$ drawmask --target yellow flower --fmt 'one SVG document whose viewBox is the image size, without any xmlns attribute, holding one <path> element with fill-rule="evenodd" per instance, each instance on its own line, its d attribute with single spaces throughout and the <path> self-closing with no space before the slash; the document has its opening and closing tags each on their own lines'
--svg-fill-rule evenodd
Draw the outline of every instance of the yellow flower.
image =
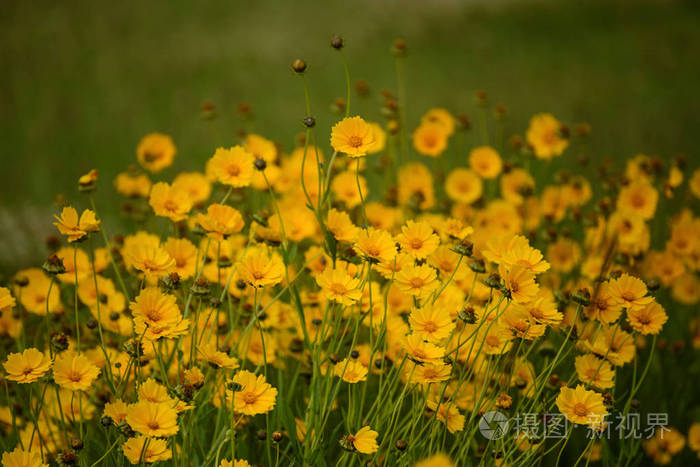
<svg viewBox="0 0 700 467">
<path fill-rule="evenodd" d="M 253 155 L 255 159 L 263 159 L 269 164 L 274 163 L 277 159 L 277 147 L 273 142 L 257 134 L 250 133 L 246 136 L 245 143 L 246 150 Z"/>
<path fill-rule="evenodd" d="M 439 453 L 424 459 L 414 464 L 413 467 L 454 467 L 454 463 L 451 461 L 450 457 L 443 453 Z"/>
<path fill-rule="evenodd" d="M 230 461 L 226 459 L 222 459 L 218 467 L 251 467 L 247 460 L 236 459 L 233 464 L 231 461 Z"/>
<path fill-rule="evenodd" d="M 254 373 L 244 370 L 238 372 L 231 382 L 240 387 L 234 391 L 230 390 L 226 390 L 226 396 L 228 403 L 233 397 L 233 408 L 235 412 L 247 415 L 255 415 L 269 412 L 274 408 L 278 391 L 268 383 L 263 375 L 256 376 Z"/>
<path fill-rule="evenodd" d="M 342 172 L 336 175 L 331 182 L 331 190 L 340 201 L 344 202 L 347 208 L 353 208 L 360 205 L 363 198 L 366 199 L 369 192 L 366 180 L 363 176 L 359 176 L 359 188 L 358 185 L 358 177 L 354 169 Z"/>
<path fill-rule="evenodd" d="M 592 426 L 599 425 L 603 420 L 604 416 L 608 414 L 607 408 L 605 408 L 602 395 L 590 390 L 586 390 L 583 385 L 578 385 L 575 389 L 567 387 L 562 387 L 559 395 L 556 400 L 556 404 L 559 409 L 566 417 L 570 422 L 578 424 L 586 424 Z"/>
<path fill-rule="evenodd" d="M 109 417 L 113 420 L 116 425 L 119 425 L 122 421 L 126 420 L 127 413 L 128 409 L 128 405 L 121 399 L 117 399 L 116 401 L 112 402 L 106 403 L 104 408 L 103 415 Z"/>
<path fill-rule="evenodd" d="M 598 356 L 607 360 L 612 364 L 616 366 L 621 366 L 631 361 L 634 357 L 636 349 L 633 337 L 628 333 L 622 330 L 617 326 L 610 326 L 594 333 L 588 340 L 583 342 L 584 347 Z"/>
<path fill-rule="evenodd" d="M 177 411 L 172 405 L 165 403 L 157 403 L 146 401 L 140 401 L 134 404 L 130 404 L 127 411 L 126 421 L 133 430 L 146 436 L 153 437 L 168 437 L 174 435 L 180 430 L 177 421 Z"/>
<path fill-rule="evenodd" d="M 21 383 L 31 383 L 39 379 L 48 372 L 52 364 L 50 357 L 44 354 L 35 348 L 29 348 L 20 353 L 10 353 L 3 365 L 7 374 L 7 379 Z"/>
<path fill-rule="evenodd" d="M 587 318 L 596 319 L 606 324 L 610 324 L 618 319 L 622 311 L 622 306 L 612 294 L 609 282 L 602 282 L 591 298 L 591 303 L 585 310 Z"/>
<path fill-rule="evenodd" d="M 326 226 L 335 239 L 341 242 L 350 243 L 354 242 L 360 229 L 353 224 L 349 216 L 346 212 L 337 210 L 335 208 L 331 208 L 328 212 L 326 222 Z"/>
<path fill-rule="evenodd" d="M 386 145 L 386 133 L 380 124 L 372 122 L 368 124 L 372 127 L 374 138 L 374 142 L 371 147 L 367 149 L 367 154 L 375 154 L 380 152 L 384 150 Z"/>
<path fill-rule="evenodd" d="M 239 211 L 229 206 L 215 203 L 207 207 L 207 214 L 199 213 L 196 218 L 197 223 L 207 232 L 209 237 L 219 241 L 223 240 L 230 235 L 241 231 L 244 226 L 244 221 Z"/>
<path fill-rule="evenodd" d="M 543 335 L 546 329 L 546 325 L 538 324 L 532 320 L 528 312 L 521 308 L 516 306 L 507 309 L 502 313 L 501 320 L 502 325 L 512 333 L 514 337 L 516 337 L 527 340 L 533 340 Z"/>
<path fill-rule="evenodd" d="M 40 315 L 44 315 L 48 312 L 51 313 L 61 311 L 61 303 L 59 287 L 51 287 L 51 281 L 47 275 L 39 268 L 29 268 L 18 272 L 15 276 L 15 283 L 20 280 L 25 280 L 29 283 L 20 289 L 18 285 L 14 290 L 14 295 L 17 296 L 19 301 L 29 312 Z"/>
<path fill-rule="evenodd" d="M 600 389 L 606 389 L 614 387 L 615 372 L 608 361 L 602 360 L 590 353 L 585 355 L 577 356 L 575 360 L 575 366 L 578 377 L 580 381 Z"/>
<path fill-rule="evenodd" d="M 632 308 L 627 311 L 627 320 L 632 328 L 644 335 L 653 334 L 658 334 L 668 319 L 668 317 L 662 306 L 654 300 L 650 303 L 642 308 Z"/>
<path fill-rule="evenodd" d="M 436 412 L 435 417 L 438 420 L 442 422 L 446 425 L 449 432 L 452 433 L 463 430 L 466 418 L 459 411 L 452 401 L 438 401 L 428 398 L 427 405 L 430 410 Z"/>
<path fill-rule="evenodd" d="M 411 381 L 423 384 L 437 383 L 449 380 L 452 372 L 452 366 L 444 363 L 425 363 L 421 364 L 415 364 L 412 369 L 407 368 L 404 370 L 407 374 L 408 377 L 412 371 L 412 376 Z"/>
<path fill-rule="evenodd" d="M 149 200 L 149 205 L 153 208 L 154 212 L 157 216 L 166 217 L 175 222 L 185 219 L 192 207 L 192 201 L 188 193 L 181 189 L 163 182 L 159 182 L 154 185 L 151 190 Z"/>
<path fill-rule="evenodd" d="M 118 174 L 114 181 L 117 192 L 125 196 L 134 198 L 141 197 L 145 198 L 149 195 L 151 187 L 151 182 L 147 175 L 143 174 L 134 175 L 128 172 L 123 172 Z"/>
<path fill-rule="evenodd" d="M 183 172 L 176 176 L 172 183 L 172 187 L 178 190 L 183 191 L 188 195 L 193 204 L 204 202 L 210 197 L 212 189 L 210 180 L 203 174 L 198 172 Z"/>
<path fill-rule="evenodd" d="M 371 262 L 383 262 L 385 263 L 392 262 L 397 253 L 395 243 L 390 234 L 386 231 L 370 227 L 370 228 L 360 230 L 357 236 L 354 247 L 355 251 Z"/>
<path fill-rule="evenodd" d="M 370 454 L 375 453 L 378 449 L 377 439 L 378 433 L 370 428 L 370 426 L 363 426 L 357 433 L 346 435 L 343 441 L 343 445 L 347 448 L 357 451 L 364 454 Z"/>
<path fill-rule="evenodd" d="M 476 173 L 471 170 L 462 168 L 456 168 L 450 172 L 445 182 L 445 192 L 449 198 L 459 203 L 470 204 L 476 201 L 481 197 L 483 190 L 483 182 Z"/>
<path fill-rule="evenodd" d="M 209 161 L 207 168 L 207 173 L 210 173 L 220 183 L 234 187 L 243 187 L 251 184 L 254 171 L 254 156 L 242 147 L 237 145 L 229 149 L 218 148 L 213 156 Z"/>
<path fill-rule="evenodd" d="M 156 438 L 150 438 L 144 435 L 140 435 L 128 439 L 122 446 L 122 451 L 131 464 L 151 463 L 168 460 L 172 458 L 172 451 L 167 446 L 167 440 Z"/>
<path fill-rule="evenodd" d="M 515 303 L 522 304 L 530 302 L 535 299 L 539 291 L 539 287 L 535 280 L 535 276 L 533 272 L 519 265 L 515 265 L 508 267 L 503 264 L 499 266 L 499 273 L 505 283 L 505 288 L 509 296 Z"/>
<path fill-rule="evenodd" d="M 700 199 L 700 167 L 693 172 L 693 173 L 689 181 L 689 187 L 690 191 L 696 198 Z"/>
<path fill-rule="evenodd" d="M 641 308 L 649 304 L 653 301 L 653 297 L 647 295 L 647 288 L 645 283 L 640 279 L 625 273 L 618 278 L 608 281 L 610 294 L 617 302 L 620 306 L 632 309 L 636 309 Z"/>
<path fill-rule="evenodd" d="M 409 356 L 413 361 L 436 363 L 441 361 L 445 354 L 445 349 L 429 342 L 425 341 L 420 335 L 415 333 L 405 336 L 403 342 L 405 349 Z"/>
<path fill-rule="evenodd" d="M 137 148 L 137 157 L 140 164 L 146 169 L 153 173 L 159 172 L 172 164 L 176 151 L 176 149 L 171 138 L 167 135 L 156 133 L 151 133 L 142 138 Z"/>
<path fill-rule="evenodd" d="M 656 464 L 663 465 L 670 464 L 672 460 L 672 456 L 683 450 L 686 442 L 682 434 L 674 428 L 670 428 L 662 426 L 655 430 L 654 436 L 650 439 L 642 440 L 642 445 L 647 454 L 653 459 Z"/>
<path fill-rule="evenodd" d="M 211 342 L 211 343 L 198 346 L 197 350 L 199 355 L 199 359 L 205 361 L 214 367 L 222 368 L 234 370 L 240 367 L 239 363 L 237 359 L 230 356 L 216 348 L 216 342 Z"/>
<path fill-rule="evenodd" d="M 561 123 L 549 113 L 541 113 L 533 116 L 526 134 L 527 143 L 532 147 L 537 158 L 548 160 L 556 156 L 560 156 L 569 144 L 568 140 L 560 136 Z"/>
<path fill-rule="evenodd" d="M 400 291 L 419 298 L 429 295 L 439 286 L 435 269 L 427 265 L 414 266 L 416 265 L 408 265 L 398 272 L 395 277 L 395 282 Z"/>
<path fill-rule="evenodd" d="M 581 249 L 576 241 L 574 240 L 563 237 L 559 237 L 556 241 L 549 244 L 547 248 L 547 257 L 554 271 L 564 273 L 568 273 L 579 263 L 581 256 Z"/>
<path fill-rule="evenodd" d="M 631 182 L 626 186 L 620 190 L 617 201 L 617 210 L 631 212 L 646 220 L 651 219 L 654 215 L 658 199 L 658 192 L 650 183 L 642 180 L 636 180 Z"/>
<path fill-rule="evenodd" d="M 275 253 L 270 253 L 263 248 L 256 248 L 247 253 L 243 259 L 239 262 L 239 273 L 242 280 L 257 288 L 277 285 L 282 279 L 285 267 L 280 257 Z"/>
<path fill-rule="evenodd" d="M 427 122 L 429 123 L 423 123 L 413 131 L 413 145 L 417 152 L 425 156 L 433 157 L 437 157 L 441 155 L 447 147 L 448 135 L 444 126 L 437 123 Z"/>
<path fill-rule="evenodd" d="M 89 359 L 82 354 L 78 354 L 72 351 L 67 351 L 57 356 L 53 368 L 53 374 L 55 382 L 63 388 L 73 391 L 84 391 L 90 388 L 99 375 L 100 371 L 98 367 L 91 363 Z"/>
<path fill-rule="evenodd" d="M 446 134 L 450 136 L 454 133 L 455 125 L 455 120 L 448 110 L 441 108 L 432 108 L 425 113 L 421 118 L 421 123 L 431 123 L 439 125 L 443 128 Z"/>
<path fill-rule="evenodd" d="M 136 247 L 132 250 L 127 252 L 127 258 L 133 268 L 144 273 L 147 279 L 156 279 L 169 273 L 175 266 L 175 260 L 168 254 L 166 250 L 159 246 L 144 245 Z"/>
<path fill-rule="evenodd" d="M 450 314 L 442 308 L 430 305 L 426 305 L 421 308 L 413 308 L 409 316 L 409 324 L 414 333 L 427 340 L 433 342 L 439 342 L 449 336 L 455 328 L 455 324 L 452 320 Z"/>
<path fill-rule="evenodd" d="M 522 205 L 526 197 L 534 192 L 535 183 L 534 179 L 526 170 L 519 168 L 513 168 L 508 173 L 504 173 L 500 180 L 500 189 L 502 197 L 507 201 L 516 205 Z"/>
<path fill-rule="evenodd" d="M 72 207 L 68 206 L 63 208 L 60 216 L 53 215 L 57 222 L 54 223 L 60 233 L 67 236 L 69 242 L 74 242 L 83 239 L 88 233 L 98 231 L 99 227 L 100 221 L 96 219 L 95 213 L 87 208 L 78 218 L 78 212 Z"/>
<path fill-rule="evenodd" d="M 41 452 L 37 449 L 33 451 L 25 451 L 19 445 L 12 451 L 3 453 L 2 458 L 2 463 L 3 467 L 47 467 L 50 465 L 43 462 Z"/>
<path fill-rule="evenodd" d="M 481 177 L 487 179 L 492 179 L 497 177 L 500 173 L 503 165 L 501 158 L 497 152 L 491 146 L 480 146 L 471 150 L 469 156 L 469 162 L 470 168 L 476 172 Z"/>
<path fill-rule="evenodd" d="M 376 142 L 375 132 L 372 126 L 360 117 L 357 116 L 345 118 L 332 127 L 330 143 L 334 150 L 341 153 L 344 153 L 350 157 L 359 157 L 367 155 L 369 150 L 373 149 Z"/>
<path fill-rule="evenodd" d="M 351 305 L 362 297 L 362 291 L 358 288 L 360 283 L 360 279 L 352 277 L 344 268 L 336 269 L 329 267 L 316 277 L 317 284 L 322 288 L 329 299 L 338 303 L 345 305 Z"/>
<path fill-rule="evenodd" d="M 163 337 L 173 338 L 183 334 L 189 324 L 189 320 L 184 320 L 176 303 L 176 297 L 169 294 L 163 294 L 157 286 L 144 288 L 130 305 L 133 314 L 134 328 L 137 335 L 153 340 Z"/>
<path fill-rule="evenodd" d="M 339 377 L 344 381 L 350 383 L 356 383 L 362 381 L 366 381 L 368 372 L 368 368 L 356 360 L 343 359 L 334 365 L 334 375 Z"/>
<path fill-rule="evenodd" d="M 16 302 L 9 289 L 4 287 L 0 287 L 0 313 L 11 310 L 15 306 Z"/>
<path fill-rule="evenodd" d="M 175 262 L 172 272 L 177 273 L 181 279 L 186 279 L 194 276 L 197 264 L 197 247 L 191 241 L 186 238 L 171 238 L 164 243 L 163 248 Z"/>
<path fill-rule="evenodd" d="M 396 237 L 396 241 L 401 245 L 402 250 L 417 259 L 423 259 L 430 255 L 438 248 L 440 241 L 439 237 L 435 234 L 429 224 L 425 222 L 417 222 L 410 220 L 402 228 L 400 234 Z"/>
</svg>

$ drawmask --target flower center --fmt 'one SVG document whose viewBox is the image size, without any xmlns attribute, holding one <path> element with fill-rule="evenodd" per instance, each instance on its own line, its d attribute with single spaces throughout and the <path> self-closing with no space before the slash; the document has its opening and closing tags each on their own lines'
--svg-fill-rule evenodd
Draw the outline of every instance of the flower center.
<svg viewBox="0 0 700 467">
<path fill-rule="evenodd" d="M 573 408 L 574 413 L 578 416 L 585 416 L 588 414 L 588 410 L 584 403 L 576 403 Z"/>
<path fill-rule="evenodd" d="M 349 138 L 349 145 L 354 148 L 357 148 L 361 146 L 363 141 L 362 142 L 362 137 L 354 135 Z"/>
</svg>

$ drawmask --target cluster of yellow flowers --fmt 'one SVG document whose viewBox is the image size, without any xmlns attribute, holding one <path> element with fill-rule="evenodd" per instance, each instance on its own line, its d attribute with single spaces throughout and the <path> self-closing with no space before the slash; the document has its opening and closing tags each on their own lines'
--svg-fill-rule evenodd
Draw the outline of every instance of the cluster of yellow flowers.
<svg viewBox="0 0 700 467">
<path fill-rule="evenodd" d="M 58 242 L 43 267 L 17 271 L 8 287 L 0 288 L 0 333 L 14 350 L 3 359 L 5 406 L 0 408 L 2 431 L 9 430 L 2 459 L 4 466 L 74 465 L 169 462 L 173 465 L 325 465 L 333 463 L 435 466 L 466 465 L 469 457 L 499 464 L 531 465 L 561 445 L 517 431 L 497 442 L 478 437 L 480 415 L 497 409 L 509 413 L 562 413 L 569 422 L 604 432 L 613 410 L 627 414 L 646 373 L 656 337 L 670 317 L 664 307 L 696 305 L 700 300 L 700 219 L 686 206 L 663 224 L 655 222 L 660 201 L 700 198 L 700 170 L 694 171 L 685 187 L 683 165 L 662 166 L 656 158 L 640 155 L 628 160 L 623 174 L 603 173 L 607 186 L 563 171 L 543 182 L 532 175 L 530 164 L 550 164 L 589 131 L 585 125 L 573 132 L 548 113 L 534 115 L 523 138 L 513 137 L 509 146 L 489 136 L 483 121 L 482 143 L 467 150 L 465 136 L 470 121 L 439 107 L 425 113 L 410 137 L 400 111 L 381 124 L 350 116 L 348 96 L 345 115 L 330 131 L 330 159 L 317 141 L 313 118 L 306 116 L 304 139 L 291 152 L 258 134 L 247 133 L 236 146 L 215 149 L 203 172 L 181 172 L 167 181 L 151 180 L 174 163 L 176 148 L 170 136 L 156 133 L 144 136 L 135 153 L 142 170 L 131 168 L 115 177 L 116 192 L 128 199 L 126 214 L 139 226 L 129 234 L 109 236 L 99 218 L 92 194 L 100 180 L 95 170 L 79 178 L 89 210 L 65 206 L 54 222 L 65 243 Z M 685 446 L 685 437 L 673 428 L 644 442 L 643 447 L 656 462 L 666 463 Z M 633 458 L 642 444 L 633 437 L 617 446 L 619 458 Z M 581 454 L 595 462 L 606 440 L 592 439 Z M 635 368 L 631 386 L 619 388 L 618 375 L 624 367 Z M 688 445 L 700 453 L 700 424 L 688 432 Z M 700 323 L 693 322 L 693 345 L 700 349 Z M 390 111 L 404 104 L 387 93 Z"/>
</svg>

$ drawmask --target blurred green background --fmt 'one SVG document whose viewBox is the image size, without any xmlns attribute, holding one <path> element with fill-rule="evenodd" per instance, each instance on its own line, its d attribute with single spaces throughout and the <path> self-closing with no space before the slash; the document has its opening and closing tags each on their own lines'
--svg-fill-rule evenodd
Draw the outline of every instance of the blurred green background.
<svg viewBox="0 0 700 467">
<path fill-rule="evenodd" d="M 486 90 L 492 103 L 505 103 L 509 113 L 507 133 L 522 132 L 531 114 L 548 110 L 567 123 L 589 121 L 594 129 L 589 148 L 593 157 L 625 158 L 640 152 L 670 157 L 685 153 L 691 159 L 698 157 L 694 136 L 700 112 L 697 85 L 700 80 L 700 9 L 697 2 L 645 1 L 405 1 L 360 0 L 337 2 L 296 1 L 114 2 L 79 0 L 63 2 L 7 0 L 0 12 L 0 150 L 0 270 L 5 273 L 42 259 L 46 251 L 40 247 L 46 234 L 52 232 L 53 197 L 60 192 L 81 207 L 86 207 L 74 189 L 77 176 L 94 167 L 99 169 L 102 180 L 98 201 L 104 214 L 113 194 L 110 183 L 116 173 L 135 161 L 135 145 L 146 132 L 161 131 L 172 135 L 179 150 L 175 166 L 165 177 L 180 169 L 200 169 L 218 144 L 231 144 L 243 123 L 236 110 L 239 103 L 250 102 L 255 116 L 254 130 L 291 147 L 304 115 L 303 88 L 288 66 L 298 56 L 308 61 L 313 110 L 322 132 L 334 121 L 329 106 L 334 98 L 345 94 L 342 64 L 328 43 L 333 34 L 343 35 L 353 80 L 368 80 L 373 94 L 362 103 L 355 99 L 354 110 L 378 121 L 381 88 L 395 89 L 394 61 L 389 51 L 393 39 L 405 38 L 409 49 L 406 67 L 409 124 L 430 106 L 441 106 L 476 117 L 474 90 Z M 219 142 L 198 111 L 205 99 L 217 104 Z"/>
</svg>

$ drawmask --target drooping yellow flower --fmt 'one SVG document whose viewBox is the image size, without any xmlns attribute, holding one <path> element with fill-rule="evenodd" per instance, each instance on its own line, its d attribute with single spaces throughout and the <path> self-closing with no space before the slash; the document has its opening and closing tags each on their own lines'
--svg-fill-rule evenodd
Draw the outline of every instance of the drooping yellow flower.
<svg viewBox="0 0 700 467">
<path fill-rule="evenodd" d="M 175 145 L 169 135 L 158 133 L 151 133 L 142 138 L 137 148 L 137 157 L 140 164 L 146 169 L 153 173 L 159 172 L 172 164 L 176 151 Z"/>
<path fill-rule="evenodd" d="M 3 467 L 49 467 L 49 464 L 43 462 L 41 452 L 38 447 L 34 450 L 24 451 L 21 446 L 17 446 L 14 450 L 3 453 L 2 458 L 2 463 Z"/>
<path fill-rule="evenodd" d="M 541 113 L 533 116 L 530 121 L 530 125 L 527 131 L 526 136 L 528 144 L 532 147 L 537 158 L 548 160 L 556 156 L 560 156 L 567 147 L 569 143 L 568 139 L 564 138 L 560 135 L 561 128 L 561 124 L 555 117 L 548 113 Z"/>
<path fill-rule="evenodd" d="M 238 360 L 217 349 L 215 341 L 208 344 L 205 343 L 198 346 L 197 350 L 199 357 L 198 359 L 206 362 L 216 368 L 222 368 L 234 370 L 240 367 Z"/>
<path fill-rule="evenodd" d="M 373 149 L 376 141 L 375 132 L 371 125 L 358 116 L 345 118 L 332 127 L 330 143 L 335 151 L 346 154 L 350 157 L 361 157 L 367 155 L 368 151 Z"/>
<path fill-rule="evenodd" d="M 354 242 L 359 232 L 359 228 L 355 226 L 346 212 L 337 210 L 335 208 L 331 208 L 328 212 L 326 222 L 326 226 L 335 239 L 341 242 L 350 243 Z"/>
<path fill-rule="evenodd" d="M 429 341 L 437 343 L 448 337 L 455 328 L 455 324 L 447 311 L 439 307 L 428 304 L 420 308 L 413 308 L 409 316 L 409 324 L 413 332 L 419 336 Z"/>
<path fill-rule="evenodd" d="M 364 454 L 370 454 L 375 453 L 378 449 L 377 439 L 378 433 L 370 428 L 370 426 L 363 426 L 357 433 L 346 435 L 344 438 L 343 443 L 346 448 L 350 448 Z"/>
<path fill-rule="evenodd" d="M 214 178 L 221 183 L 233 187 L 242 187 L 250 185 L 254 171 L 254 156 L 241 146 L 235 146 L 229 149 L 218 148 L 213 156 L 209 161 L 207 168 L 207 173 L 211 173 Z"/>
<path fill-rule="evenodd" d="M 53 217 L 58 221 L 54 223 L 60 233 L 67 236 L 69 242 L 74 242 L 85 238 L 90 232 L 94 232 L 99 230 L 100 221 L 96 219 L 95 213 L 91 210 L 85 209 L 79 218 L 77 212 L 73 207 L 67 206 L 63 208 L 60 216 L 55 215 Z"/>
<path fill-rule="evenodd" d="M 448 139 L 448 134 L 444 126 L 437 123 L 428 122 L 422 124 L 413 131 L 413 145 L 417 152 L 425 156 L 434 157 L 438 157 L 444 152 L 447 147 Z"/>
<path fill-rule="evenodd" d="M 334 369 L 334 375 L 339 377 L 344 381 L 350 383 L 355 383 L 367 380 L 368 369 L 363 364 L 356 360 L 352 359 L 344 359 L 335 364 Z"/>
<path fill-rule="evenodd" d="M 263 248 L 256 248 L 248 252 L 239 263 L 239 273 L 242 280 L 257 288 L 264 287 L 273 286 L 282 281 L 284 270 L 284 264 L 278 254 L 270 252 Z"/>
<path fill-rule="evenodd" d="M 600 359 L 592 354 L 584 354 L 586 355 L 577 356 L 575 360 L 575 366 L 578 377 L 580 381 L 600 389 L 607 389 L 614 386 L 614 382 L 615 372 L 608 361 Z"/>
<path fill-rule="evenodd" d="M 72 351 L 67 351 L 57 356 L 53 368 L 53 374 L 55 382 L 63 388 L 73 391 L 84 391 L 90 388 L 99 375 L 100 369 L 96 366 L 84 355 L 76 353 Z"/>
<path fill-rule="evenodd" d="M 457 168 L 450 172 L 445 182 L 445 190 L 448 197 L 458 203 L 469 204 L 473 203 L 481 197 L 483 190 L 483 183 L 481 179 L 476 173 L 469 169 Z"/>
<path fill-rule="evenodd" d="M 627 311 L 627 320 L 632 328 L 643 335 L 654 335 L 659 333 L 668 319 L 668 317 L 663 307 L 657 301 L 653 301 L 646 306 L 639 308 L 632 308 Z"/>
<path fill-rule="evenodd" d="M 167 440 L 156 438 L 151 438 L 144 435 L 140 435 L 128 439 L 122 446 L 122 451 L 131 464 L 151 463 L 169 460 L 172 458 L 172 451 L 167 446 Z"/>
<path fill-rule="evenodd" d="M 360 279 L 352 276 L 343 268 L 335 269 L 328 267 L 319 275 L 316 278 L 317 283 L 324 291 L 328 299 L 344 305 L 350 305 L 359 300 L 363 292 L 359 289 Z"/>
<path fill-rule="evenodd" d="M 515 303 L 522 304 L 530 302 L 534 300 L 538 294 L 539 290 L 539 286 L 535 281 L 535 274 L 530 270 L 519 265 L 515 265 L 508 267 L 503 264 L 499 266 L 499 273 L 505 284 L 505 288 L 509 296 Z"/>
<path fill-rule="evenodd" d="M 157 216 L 166 217 L 175 222 L 185 219 L 192 207 L 192 201 L 187 192 L 181 189 L 163 182 L 154 184 L 151 190 L 149 200 L 149 205 L 153 208 L 154 212 Z"/>
<path fill-rule="evenodd" d="M 244 221 L 239 211 L 229 206 L 216 203 L 209 205 L 206 214 L 200 213 L 196 216 L 196 221 L 206 232 L 209 237 L 218 241 L 222 241 L 229 236 L 242 230 L 244 226 Z"/>
<path fill-rule="evenodd" d="M 600 394 L 590 390 L 586 390 L 583 385 L 578 385 L 576 388 L 562 387 L 559 395 L 556 400 L 556 404 L 559 409 L 566 417 L 572 423 L 594 426 L 598 425 L 603 421 L 603 417 L 609 413 L 604 405 L 603 398 Z"/>
<path fill-rule="evenodd" d="M 228 403 L 233 397 L 233 408 L 235 412 L 247 415 L 255 415 L 269 412 L 274 408 L 276 401 L 278 390 L 267 383 L 263 375 L 256 376 L 254 373 L 245 370 L 237 372 L 232 381 L 239 388 L 234 391 L 230 390 L 226 390 L 226 396 Z"/>
<path fill-rule="evenodd" d="M 20 353 L 12 353 L 8 355 L 7 359 L 3 364 L 9 380 L 24 384 L 36 381 L 48 372 L 52 364 L 50 357 L 44 354 L 35 348 L 29 348 Z"/>
<path fill-rule="evenodd" d="M 417 222 L 410 220 L 401 228 L 401 233 L 397 235 L 396 240 L 400 245 L 403 251 L 415 258 L 420 259 L 424 259 L 435 251 L 439 247 L 440 240 L 428 223 L 424 222 Z"/>
<path fill-rule="evenodd" d="M 177 411 L 171 404 L 163 403 L 157 403 L 146 401 L 141 401 L 129 405 L 127 412 L 126 421 L 133 430 L 146 436 L 153 437 L 168 437 L 174 435 L 179 431 L 179 427 L 177 423 Z"/>
<path fill-rule="evenodd" d="M 501 158 L 497 151 L 489 146 L 480 146 L 471 150 L 469 156 L 469 164 L 471 169 L 484 179 L 492 179 L 497 177 L 501 172 L 503 165 Z"/>
</svg>

